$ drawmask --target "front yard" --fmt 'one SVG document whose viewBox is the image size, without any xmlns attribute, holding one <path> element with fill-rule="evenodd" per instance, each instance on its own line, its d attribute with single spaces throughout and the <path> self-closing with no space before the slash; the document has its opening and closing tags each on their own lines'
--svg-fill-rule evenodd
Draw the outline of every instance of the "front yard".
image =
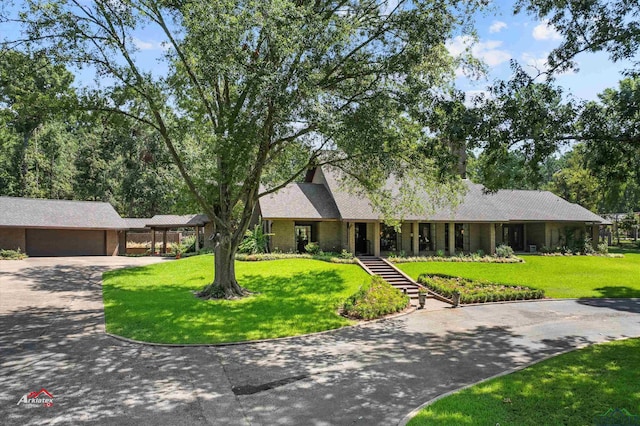
<svg viewBox="0 0 640 426">
<path fill-rule="evenodd" d="M 256 294 L 239 300 L 200 300 L 192 294 L 213 280 L 213 259 L 211 255 L 203 255 L 144 267 L 106 272 L 103 277 L 106 330 L 110 333 L 142 341 L 165 343 L 221 343 L 291 336 L 337 328 L 351 324 L 351 321 L 337 314 L 338 306 L 368 280 L 368 275 L 357 265 L 342 265 L 307 259 L 294 259 L 258 262 L 236 262 L 236 270 L 239 283 Z"/>
<path fill-rule="evenodd" d="M 526 262 L 509 264 L 423 262 L 397 264 L 399 268 L 416 280 L 421 273 L 444 274 L 478 280 L 483 280 L 506 284 L 522 285 L 543 290 L 548 298 L 581 298 L 606 297 L 617 298 L 640 297 L 640 253 L 626 253 L 624 258 L 610 258 L 591 256 L 562 256 L 554 257 L 527 255 L 522 256 Z"/>
<path fill-rule="evenodd" d="M 638 424 L 640 412 L 640 394 L 638 384 L 640 380 L 640 339 L 632 339 L 610 343 L 596 345 L 550 359 L 515 373 L 479 384 L 439 400 L 423 409 L 409 422 L 409 426 L 426 425 L 509 425 L 513 424 L 526 425 L 552 424 L 559 425 L 616 424 Z"/>
</svg>

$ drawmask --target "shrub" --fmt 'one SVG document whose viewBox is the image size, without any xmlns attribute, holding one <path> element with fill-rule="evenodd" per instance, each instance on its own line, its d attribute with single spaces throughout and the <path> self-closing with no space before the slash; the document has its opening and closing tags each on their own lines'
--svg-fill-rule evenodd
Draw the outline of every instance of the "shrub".
<svg viewBox="0 0 640 426">
<path fill-rule="evenodd" d="M 304 246 L 306 252 L 313 255 L 318 254 L 321 252 L 319 244 L 316 242 L 310 242 Z"/>
<path fill-rule="evenodd" d="M 262 222 L 260 219 L 258 223 L 254 226 L 253 230 L 247 230 L 243 240 L 238 248 L 238 252 L 250 254 L 264 253 L 267 251 L 268 239 L 272 234 L 264 233 Z"/>
<path fill-rule="evenodd" d="M 352 264 L 356 262 L 352 255 L 349 259 L 341 256 L 341 254 L 333 253 L 326 253 L 322 251 L 315 255 L 312 255 L 308 253 L 286 253 L 278 252 L 253 254 L 237 253 L 235 258 L 239 261 L 265 261 L 287 259 L 314 259 L 333 263 L 348 264 Z"/>
<path fill-rule="evenodd" d="M 379 318 L 385 315 L 401 311 L 407 307 L 409 303 L 409 296 L 405 295 L 378 276 L 373 276 L 370 282 L 360 287 L 358 291 L 347 299 L 343 305 L 343 311 L 344 315 L 355 318 L 369 320 Z"/>
<path fill-rule="evenodd" d="M 587 255 L 591 255 L 595 253 L 595 251 L 593 247 L 591 238 L 589 236 L 585 236 L 583 245 L 582 249 L 583 253 Z"/>
<path fill-rule="evenodd" d="M 444 257 L 445 253 L 444 254 L 444 250 L 440 249 L 436 251 L 436 257 Z"/>
<path fill-rule="evenodd" d="M 21 251 L 19 247 L 17 250 L 1 249 L 0 250 L 0 260 L 4 259 L 5 260 L 21 260 L 27 257 L 27 255 L 22 252 Z"/>
<path fill-rule="evenodd" d="M 602 242 L 597 245 L 597 253 L 602 254 L 608 254 L 609 250 L 608 249 L 608 245 L 606 242 Z"/>
<path fill-rule="evenodd" d="M 339 257 L 342 259 L 353 259 L 354 257 L 352 253 L 344 249 L 343 249 L 340 254 Z"/>
<path fill-rule="evenodd" d="M 525 286 L 501 284 L 487 281 L 473 280 L 459 277 L 455 277 L 444 275 L 431 275 L 423 274 L 418 277 L 418 282 L 437 293 L 448 298 L 452 298 L 454 292 L 460 292 L 460 303 L 480 303 L 498 301 L 537 299 L 544 297 L 544 291 L 530 288 Z"/>
<path fill-rule="evenodd" d="M 496 249 L 496 257 L 503 258 L 510 258 L 514 256 L 514 252 L 512 248 L 510 246 L 501 244 L 503 245 L 499 245 Z"/>
</svg>

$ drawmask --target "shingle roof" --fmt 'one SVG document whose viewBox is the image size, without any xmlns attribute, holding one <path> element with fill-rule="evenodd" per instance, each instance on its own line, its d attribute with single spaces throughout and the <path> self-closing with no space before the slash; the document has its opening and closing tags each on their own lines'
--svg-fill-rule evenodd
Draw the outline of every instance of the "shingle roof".
<svg viewBox="0 0 640 426">
<path fill-rule="evenodd" d="M 183 227 L 204 226 L 205 224 L 210 222 L 206 215 L 198 214 L 192 214 L 190 215 L 156 215 L 154 216 L 146 222 L 147 227 L 151 227 L 178 228 Z"/>
<path fill-rule="evenodd" d="M 109 203 L 101 202 L 20 198 L 13 197 L 0 197 L 0 227 L 49 228 L 53 229 L 68 228 L 91 229 L 127 229 L 126 223 Z"/>
<path fill-rule="evenodd" d="M 261 211 L 263 218 L 276 219 L 323 219 L 327 220 L 334 219 L 340 219 L 340 214 L 336 205 L 330 194 L 325 186 L 321 184 L 305 183 L 294 183 L 289 185 L 277 192 L 263 197 L 260 202 Z"/>
<path fill-rule="evenodd" d="M 152 219 L 150 218 L 124 218 L 122 219 L 126 222 L 128 230 L 139 229 L 143 229 L 147 228 L 146 224 L 152 221 Z"/>
<path fill-rule="evenodd" d="M 502 190 L 492 193 L 487 193 L 482 185 L 466 181 L 468 190 L 460 204 L 454 209 L 442 208 L 429 215 L 406 215 L 405 220 L 473 222 L 560 221 L 608 223 L 605 219 L 576 204 L 572 204 L 548 191 Z M 314 180 L 315 184 L 300 184 L 290 185 L 270 198 L 261 199 L 260 205 L 264 219 L 286 218 L 313 219 L 326 218 L 318 212 L 325 205 L 331 212 L 330 217 L 345 220 L 380 220 L 381 214 L 373 208 L 368 199 L 357 196 L 343 189 L 340 184 L 338 173 L 330 168 L 323 168 Z M 314 192 L 307 191 L 306 198 L 302 197 L 300 185 L 325 186 L 328 190 L 326 194 L 318 189 Z M 427 191 L 416 195 L 426 204 L 432 202 Z"/>
</svg>

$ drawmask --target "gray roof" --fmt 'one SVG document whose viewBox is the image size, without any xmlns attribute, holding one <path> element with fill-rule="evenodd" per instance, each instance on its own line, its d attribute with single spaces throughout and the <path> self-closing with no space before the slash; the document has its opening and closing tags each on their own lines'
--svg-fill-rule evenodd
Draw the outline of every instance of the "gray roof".
<svg viewBox="0 0 640 426">
<path fill-rule="evenodd" d="M 124 218 L 122 219 L 126 222 L 128 230 L 143 229 L 147 228 L 146 224 L 152 221 L 152 219 L 150 218 Z"/>
<path fill-rule="evenodd" d="M 260 201 L 260 205 L 262 216 L 269 219 L 299 219 L 318 220 L 322 219 L 327 220 L 335 220 L 340 219 L 340 213 L 335 203 L 326 187 L 322 184 L 306 183 L 294 183 L 289 185 L 277 192 L 263 197 Z"/>
<path fill-rule="evenodd" d="M 203 226 L 210 221 L 206 215 L 198 214 L 191 214 L 189 215 L 154 215 L 151 219 L 147 220 L 146 225 L 148 227 L 173 228 Z"/>
<path fill-rule="evenodd" d="M 487 193 L 482 185 L 464 181 L 468 189 L 461 202 L 455 209 L 448 207 L 437 209 L 433 214 L 407 215 L 402 219 L 441 222 L 515 222 L 538 221 L 608 223 L 605 219 L 578 205 L 569 202 L 547 191 L 511 190 L 502 190 L 492 193 Z M 343 189 L 339 181 L 338 172 L 329 168 L 318 169 L 313 179 L 314 184 L 301 184 L 289 185 L 271 198 L 265 197 L 260 202 L 263 218 L 268 219 L 285 218 L 308 219 L 320 219 L 325 218 L 321 213 L 323 207 L 331 212 L 326 217 L 333 218 L 337 217 L 343 220 L 379 220 L 382 216 L 365 197 L 355 195 Z M 427 191 L 415 195 L 426 205 L 434 204 Z M 300 185 L 322 186 L 328 190 L 326 194 L 319 189 L 303 192 Z M 394 184 L 391 180 L 387 187 L 393 188 Z"/>
<path fill-rule="evenodd" d="M 127 229 L 126 223 L 109 203 L 103 202 L 36 199 L 9 197 L 0 197 L 0 227 L 46 228 L 57 229 L 67 228 L 90 229 Z"/>
</svg>

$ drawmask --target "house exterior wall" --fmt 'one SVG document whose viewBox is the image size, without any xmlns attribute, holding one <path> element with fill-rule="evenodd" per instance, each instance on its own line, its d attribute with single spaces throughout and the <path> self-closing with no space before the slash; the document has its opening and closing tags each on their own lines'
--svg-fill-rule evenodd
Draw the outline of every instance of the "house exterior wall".
<svg viewBox="0 0 640 426">
<path fill-rule="evenodd" d="M 106 255 L 111 256 L 117 256 L 119 253 L 119 235 L 118 235 L 120 231 L 112 230 L 106 230 Z"/>
<path fill-rule="evenodd" d="M 441 250 L 445 251 L 445 227 L 448 226 L 448 223 L 436 223 L 435 225 L 436 245 L 436 251 Z"/>
<path fill-rule="evenodd" d="M 312 237 L 313 240 L 319 244 L 321 251 L 340 252 L 344 246 L 342 242 L 345 237 L 346 239 L 346 231 L 343 237 L 343 227 L 346 228 L 341 222 L 333 221 L 335 222 L 319 222 L 317 228 L 317 235 Z"/>
<path fill-rule="evenodd" d="M 0 249 L 17 250 L 18 248 L 24 253 L 26 249 L 26 234 L 24 228 L 0 228 Z"/>
<path fill-rule="evenodd" d="M 400 244 L 399 251 L 403 251 L 407 254 L 413 254 L 412 245 L 412 239 L 411 235 L 412 231 L 412 222 L 403 222 L 401 226 L 401 232 L 399 236 Z"/>
<path fill-rule="evenodd" d="M 469 244 L 468 251 L 476 253 L 479 249 L 480 250 L 486 251 L 481 244 L 481 240 L 483 229 L 487 224 L 471 223 L 468 226 L 468 230 L 469 231 L 465 230 L 465 238 L 468 238 Z"/>
<path fill-rule="evenodd" d="M 295 222 L 291 220 L 273 220 L 271 228 L 271 233 L 272 233 L 270 246 L 272 251 L 292 252 L 296 252 L 296 245 L 294 228 Z"/>
</svg>

